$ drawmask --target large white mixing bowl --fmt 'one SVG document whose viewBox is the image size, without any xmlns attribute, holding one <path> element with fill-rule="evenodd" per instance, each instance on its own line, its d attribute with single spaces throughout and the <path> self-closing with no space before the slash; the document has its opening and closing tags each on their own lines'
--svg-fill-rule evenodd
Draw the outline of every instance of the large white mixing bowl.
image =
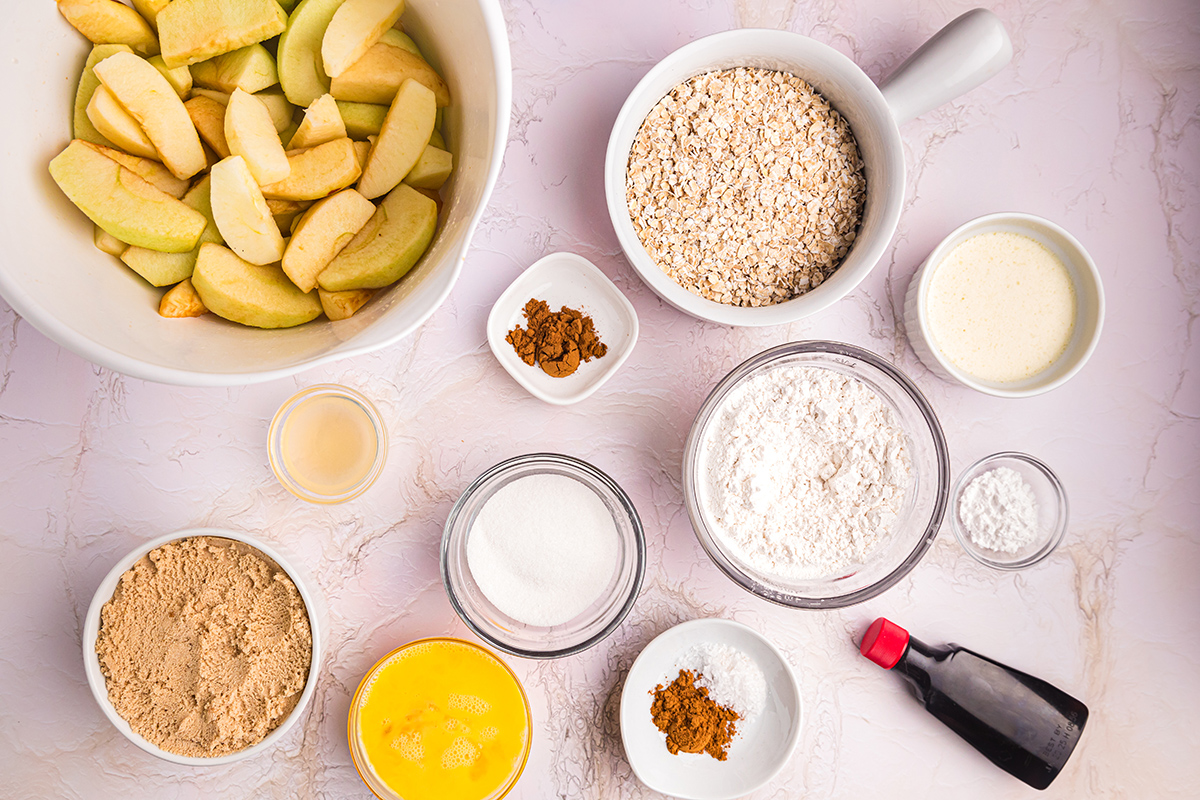
<svg viewBox="0 0 1200 800">
<path fill-rule="evenodd" d="M 48 175 L 48 162 L 69 142 L 75 87 L 90 45 L 58 13 L 55 2 L 14 4 L 11 19 L 0 31 L 1 74 L 8 89 L 7 123 L 0 131 L 0 230 L 6 245 L 0 264 L 0 294 L 23 317 L 49 338 L 95 363 L 143 379 L 186 385 L 218 386 L 254 383 L 285 376 L 314 365 L 390 345 L 415 330 L 447 297 L 459 274 L 471 239 L 500 169 L 509 123 L 511 99 L 511 64 L 507 34 L 498 0 L 412 0 L 403 16 L 405 27 L 449 84 L 454 102 L 446 112 L 445 131 L 457 163 L 455 173 L 443 191 L 446 203 L 438 233 L 429 251 L 411 273 L 349 320 L 334 323 L 323 320 L 287 330 L 253 330 L 208 315 L 193 319 L 165 319 L 157 314 L 160 290 L 152 288 L 119 261 L 93 247 L 93 224 L 67 200 Z"/>
</svg>

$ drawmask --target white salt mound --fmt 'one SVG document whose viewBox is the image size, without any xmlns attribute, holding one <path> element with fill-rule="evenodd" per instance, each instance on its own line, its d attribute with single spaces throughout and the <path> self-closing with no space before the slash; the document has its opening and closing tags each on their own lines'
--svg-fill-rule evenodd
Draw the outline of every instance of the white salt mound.
<svg viewBox="0 0 1200 800">
<path fill-rule="evenodd" d="M 762 711 L 765 706 L 767 690 L 766 680 L 757 665 L 743 652 L 729 645 L 710 643 L 694 647 L 685 653 L 680 663 L 680 669 L 696 672 L 701 676 L 697 683 L 707 688 L 711 699 L 718 705 L 731 709 L 747 721 Z"/>
</svg>

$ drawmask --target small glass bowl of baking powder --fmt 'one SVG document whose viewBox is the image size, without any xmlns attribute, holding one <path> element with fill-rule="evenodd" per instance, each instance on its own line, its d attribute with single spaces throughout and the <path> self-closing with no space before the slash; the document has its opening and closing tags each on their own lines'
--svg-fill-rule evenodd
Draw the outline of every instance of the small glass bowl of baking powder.
<svg viewBox="0 0 1200 800">
<path fill-rule="evenodd" d="M 1042 561 L 1060 544 L 1066 532 L 1068 520 L 1068 501 L 1061 482 L 1046 464 L 1027 454 L 1009 451 L 990 455 L 977 461 L 959 475 L 952 492 L 951 527 L 958 542 L 971 557 L 984 565 L 1001 570 L 1021 570 Z"/>
</svg>

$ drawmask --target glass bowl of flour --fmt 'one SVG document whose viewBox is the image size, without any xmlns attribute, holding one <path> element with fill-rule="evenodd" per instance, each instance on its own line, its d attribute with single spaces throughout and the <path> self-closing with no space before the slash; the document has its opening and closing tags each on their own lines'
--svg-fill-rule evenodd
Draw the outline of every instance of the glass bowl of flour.
<svg viewBox="0 0 1200 800">
<path fill-rule="evenodd" d="M 566 455 L 540 453 L 519 456 L 500 463 L 481 474 L 463 493 L 447 519 L 441 546 L 441 571 L 446 592 L 456 612 L 474 633 L 499 650 L 521 657 L 543 659 L 567 656 L 586 650 L 612 633 L 628 614 L 641 588 L 647 553 L 642 525 L 631 500 L 616 482 L 591 464 Z"/>
<path fill-rule="evenodd" d="M 729 373 L 713 390 L 697 414 L 685 446 L 683 476 L 686 506 L 698 539 L 714 563 L 737 584 L 766 600 L 798 608 L 838 608 L 861 602 L 884 592 L 912 569 L 930 547 L 946 512 L 950 485 L 948 451 L 939 421 L 918 388 L 890 362 L 862 348 L 826 340 L 783 344 L 752 357 Z"/>
</svg>

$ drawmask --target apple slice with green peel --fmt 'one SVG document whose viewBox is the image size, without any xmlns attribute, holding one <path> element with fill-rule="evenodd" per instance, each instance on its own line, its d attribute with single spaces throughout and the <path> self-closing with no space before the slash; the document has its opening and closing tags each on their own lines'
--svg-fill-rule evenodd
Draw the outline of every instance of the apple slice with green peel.
<svg viewBox="0 0 1200 800">
<path fill-rule="evenodd" d="M 379 43 L 375 45 L 360 59 L 331 81 L 330 93 L 338 100 L 377 104 L 390 104 L 400 85 L 407 79 L 413 79 L 425 85 L 435 93 L 438 107 L 448 106 L 451 101 L 448 85 L 424 59 L 404 48 Z"/>
<path fill-rule="evenodd" d="M 362 171 L 355 155 L 354 142 L 348 138 L 334 140 L 305 150 L 289 151 L 288 156 L 291 171 L 288 177 L 282 181 L 262 187 L 264 196 L 278 199 L 297 200 L 317 200 L 353 184 L 360 176 Z"/>
<path fill-rule="evenodd" d="M 417 56 L 423 58 L 423 55 L 414 41 L 406 34 L 402 31 L 395 28 L 391 28 L 385 32 L 375 44 L 383 44 L 407 50 Z"/>
<path fill-rule="evenodd" d="M 190 280 L 185 279 L 164 293 L 160 303 L 159 312 L 161 316 L 172 318 L 196 317 L 208 313 L 208 309 L 204 305 Z"/>
<path fill-rule="evenodd" d="M 94 225 L 94 245 L 100 250 L 111 255 L 119 257 L 128 249 L 129 245 L 113 236 L 98 225 Z"/>
<path fill-rule="evenodd" d="M 207 223 L 203 215 L 155 187 L 132 171 L 100 153 L 82 141 L 76 140 L 50 162 L 50 174 L 69 199 L 94 222 L 116 238 L 133 245 L 169 252 L 184 252 L 195 247 Z"/>
<path fill-rule="evenodd" d="M 347 0 L 335 12 L 325 32 L 321 47 L 322 64 L 325 72 L 330 78 L 335 78 L 363 56 L 380 37 L 399 20 L 404 8 L 404 0 Z"/>
<path fill-rule="evenodd" d="M 164 165 L 157 161 L 132 155 L 120 150 L 85 142 L 85 145 L 103 155 L 116 161 L 123 166 L 131 170 L 160 190 L 176 198 L 182 198 L 189 190 L 190 182 L 176 178 Z"/>
<path fill-rule="evenodd" d="M 88 118 L 96 129 L 115 146 L 129 153 L 142 157 L 158 160 L 160 155 L 135 118 L 127 112 L 106 87 L 99 85 L 94 92 L 86 110 Z"/>
<path fill-rule="evenodd" d="M 168 168 L 179 178 L 188 178 L 205 168 L 207 164 L 197 132 L 179 96 L 159 71 L 143 59 L 129 53 L 117 53 L 95 65 L 94 72 L 101 82 L 130 114 L 136 119 Z"/>
<path fill-rule="evenodd" d="M 299 289 L 309 293 L 316 285 L 318 276 L 332 260 L 351 240 L 375 213 L 375 205 L 353 189 L 345 189 L 314 204 L 299 220 L 281 262 L 282 269 Z"/>
<path fill-rule="evenodd" d="M 96 44 L 124 44 L 143 55 L 153 55 L 159 53 L 159 43 L 154 31 L 138 12 L 115 0 L 57 0 L 58 10 L 66 20 L 89 40 Z"/>
<path fill-rule="evenodd" d="M 261 186 L 283 180 L 290 172 L 289 162 L 266 106 L 256 96 L 236 88 L 230 98 L 225 117 L 225 135 L 231 155 L 242 156 L 256 182 Z"/>
<path fill-rule="evenodd" d="M 437 223 L 437 205 L 433 200 L 409 186 L 402 184 L 390 192 L 372 217 L 353 239 L 330 263 L 318 278 L 319 286 L 329 291 L 343 291 L 386 287 L 403 277 L 423 255 L 433 238 Z"/>
<path fill-rule="evenodd" d="M 370 200 L 379 197 L 390 191 L 401 182 L 421 157 L 433 132 L 436 115 L 435 93 L 416 80 L 408 79 L 399 88 L 379 135 L 372 147 L 357 190 Z"/>
<path fill-rule="evenodd" d="M 440 131 L 435 128 L 430 138 L 429 145 L 442 150 L 448 150 L 447 145 Z"/>
<path fill-rule="evenodd" d="M 303 149 L 348 136 L 347 132 L 336 102 L 331 95 L 325 94 L 316 100 L 305 110 L 303 119 L 288 145 L 290 149 Z"/>
<path fill-rule="evenodd" d="M 251 94 L 268 88 L 278 83 L 278 76 L 275 59 L 262 44 L 257 43 L 192 65 L 190 71 L 195 83 L 204 87 L 230 93 L 239 88 Z"/>
<path fill-rule="evenodd" d="M 187 101 L 185 106 L 201 138 L 214 152 L 220 158 L 225 158 L 231 155 L 225 133 L 225 124 L 226 106 L 207 96 L 198 94 Z"/>
<path fill-rule="evenodd" d="M 184 196 L 182 202 L 203 214 L 208 222 L 195 249 L 184 253 L 165 253 L 138 247 L 130 247 L 120 255 L 122 261 L 152 285 L 160 287 L 175 284 L 189 277 L 193 272 L 200 246 L 205 243 L 224 244 L 213 218 L 211 202 L 211 178 L 206 175 Z"/>
<path fill-rule="evenodd" d="M 280 37 L 277 50 L 277 64 L 281 86 L 289 101 L 300 107 L 307 107 L 319 97 L 329 91 L 329 79 L 322 67 L 320 50 L 323 38 L 332 17 L 345 0 L 302 0 L 291 14 L 286 29 Z"/>
<path fill-rule="evenodd" d="M 438 190 L 445 183 L 453 169 L 453 157 L 449 152 L 433 146 L 427 145 L 416 163 L 405 178 L 403 182 L 416 188 Z"/>
<path fill-rule="evenodd" d="M 352 316 L 373 297 L 377 290 L 373 289 L 353 290 L 341 292 L 331 292 L 318 288 L 318 296 L 327 318 L 334 321 L 346 319 Z"/>
<path fill-rule="evenodd" d="M 221 245 L 203 244 L 191 280 L 203 304 L 212 312 L 228 320 L 259 328 L 281 328 L 299 325 L 319 317 L 323 310 L 318 296 L 300 291 L 276 264 L 258 265 L 247 262 Z"/>
<path fill-rule="evenodd" d="M 233 154 L 211 168 L 211 198 L 213 215 L 218 231 L 230 248 L 242 258 L 254 264 L 268 264 L 280 261 L 284 251 L 283 238 L 273 219 L 269 208 L 244 159 Z"/>
<path fill-rule="evenodd" d="M 370 136 L 375 136 L 379 134 L 388 110 L 388 105 L 372 104 L 337 100 L 337 106 L 347 131 L 347 135 L 356 140 L 363 140 Z"/>
<path fill-rule="evenodd" d="M 73 138 L 111 147 L 113 143 L 101 134 L 87 116 L 87 108 L 96 89 L 101 83 L 93 72 L 94 65 L 116 52 L 133 52 L 127 45 L 117 44 L 115 45 L 95 45 L 87 59 L 77 87 L 73 117 Z"/>
<path fill-rule="evenodd" d="M 157 22 L 162 54 L 168 66 L 173 67 L 191 65 L 271 38 L 283 32 L 287 23 L 287 15 L 275 0 L 173 0 L 157 14 Z"/>
<path fill-rule="evenodd" d="M 172 0 L 132 0 L 132 4 L 134 8 L 147 23 L 157 32 L 157 14 Z"/>
<path fill-rule="evenodd" d="M 192 74 L 187 67 L 170 68 L 166 66 L 165 62 L 159 54 L 150 58 L 147 61 L 158 70 L 173 88 L 182 100 L 186 100 L 190 95 L 193 85 Z"/>
</svg>

